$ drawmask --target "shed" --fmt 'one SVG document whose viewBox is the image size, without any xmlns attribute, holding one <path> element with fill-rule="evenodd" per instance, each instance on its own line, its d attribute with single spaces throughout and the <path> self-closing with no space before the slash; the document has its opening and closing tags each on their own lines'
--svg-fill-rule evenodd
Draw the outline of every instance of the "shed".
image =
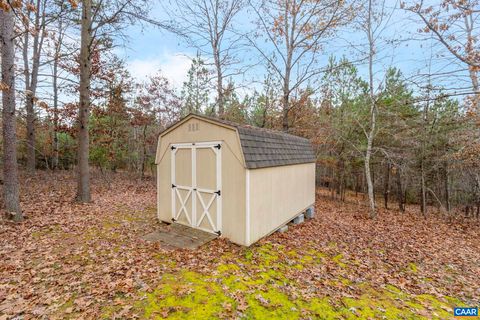
<svg viewBox="0 0 480 320">
<path fill-rule="evenodd" d="M 160 133 L 156 153 L 157 175 L 157 199 L 158 217 L 161 221 L 178 223 L 221 235 L 238 244 L 248 246 L 281 227 L 313 205 L 315 200 L 315 164 L 316 158 L 309 140 L 304 138 L 276 131 L 263 129 L 199 115 L 190 114 Z"/>
</svg>

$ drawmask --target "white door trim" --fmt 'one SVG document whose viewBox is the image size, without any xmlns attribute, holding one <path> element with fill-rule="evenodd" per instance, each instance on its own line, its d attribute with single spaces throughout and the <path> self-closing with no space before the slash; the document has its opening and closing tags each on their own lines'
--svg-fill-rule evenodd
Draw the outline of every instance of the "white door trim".
<svg viewBox="0 0 480 320">
<path fill-rule="evenodd" d="M 213 141 L 211 142 L 179 143 L 170 145 L 171 153 L 171 171 L 172 193 L 172 221 L 180 223 L 178 219 L 182 213 L 185 213 L 189 226 L 220 235 L 222 230 L 222 180 L 221 171 L 222 160 L 221 155 L 222 141 Z M 216 190 L 202 188 L 198 188 L 197 183 L 197 149 L 205 149 L 210 148 L 215 154 L 216 160 Z M 191 186 L 181 186 L 176 184 L 176 154 L 179 149 L 190 149 L 191 153 L 192 177 Z M 216 209 L 217 207 L 216 221 L 213 222 L 208 210 L 216 200 Z M 185 207 L 190 196 L 192 200 L 192 205 L 191 220 Z M 199 226 L 206 217 L 211 229 L 203 228 Z M 181 198 L 180 192 L 176 189 L 187 190 L 188 192 L 184 199 Z M 198 217 L 197 199 L 200 201 L 202 213 Z M 212 196 L 206 203 L 204 197 L 199 193 L 210 194 Z M 178 196 L 181 206 L 177 213 L 176 202 Z"/>
</svg>

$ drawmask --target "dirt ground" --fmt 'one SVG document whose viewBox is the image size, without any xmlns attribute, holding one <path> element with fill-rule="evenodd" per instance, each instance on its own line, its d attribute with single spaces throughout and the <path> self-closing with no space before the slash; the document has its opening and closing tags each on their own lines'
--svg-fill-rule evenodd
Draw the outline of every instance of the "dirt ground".
<svg viewBox="0 0 480 320">
<path fill-rule="evenodd" d="M 394 210 L 381 210 L 376 221 L 365 218 L 367 209 L 361 200 L 350 197 L 346 203 L 331 201 L 323 190 L 317 190 L 316 217 L 281 234 L 277 233 L 248 248 L 237 246 L 224 239 L 217 239 L 196 250 L 167 250 L 158 244 L 144 241 L 140 238 L 158 228 L 155 205 L 155 184 L 154 180 L 139 181 L 125 174 L 108 175 L 95 174 L 93 181 L 93 203 L 82 205 L 73 203 L 75 184 L 73 172 L 39 173 L 33 177 L 22 176 L 21 203 L 27 218 L 22 224 L 0 221 L 0 319 L 89 319 L 110 318 L 247 319 L 373 319 L 453 318 L 453 306 L 477 306 L 480 302 L 480 234 L 478 220 L 447 221 L 433 214 L 421 219 L 412 206 L 404 215 Z"/>
</svg>

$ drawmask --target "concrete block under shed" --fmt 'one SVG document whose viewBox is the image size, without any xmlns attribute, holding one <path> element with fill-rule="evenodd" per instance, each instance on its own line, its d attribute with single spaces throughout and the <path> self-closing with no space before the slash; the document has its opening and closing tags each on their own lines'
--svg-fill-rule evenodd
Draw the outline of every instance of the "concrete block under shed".
<svg viewBox="0 0 480 320">
<path fill-rule="evenodd" d="M 278 229 L 278 232 L 283 233 L 287 231 L 288 231 L 288 225 L 285 225 L 281 227 Z"/>
<path fill-rule="evenodd" d="M 292 220 L 293 224 L 300 224 L 304 222 L 304 219 L 305 217 L 303 213 L 299 215 Z"/>
<path fill-rule="evenodd" d="M 315 214 L 315 210 L 313 206 L 311 207 L 310 207 L 306 210 L 305 214 L 305 218 L 310 219 L 312 219 L 313 218 Z"/>
</svg>

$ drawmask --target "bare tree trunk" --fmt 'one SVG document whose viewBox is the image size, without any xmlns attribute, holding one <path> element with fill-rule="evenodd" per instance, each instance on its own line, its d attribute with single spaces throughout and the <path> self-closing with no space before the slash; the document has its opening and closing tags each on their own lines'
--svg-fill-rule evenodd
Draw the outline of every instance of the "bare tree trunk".
<svg viewBox="0 0 480 320">
<path fill-rule="evenodd" d="M 53 107 L 54 111 L 53 120 L 53 157 L 52 166 L 54 170 L 58 169 L 59 159 L 59 152 L 58 129 L 59 125 L 58 108 L 58 59 L 56 54 L 53 65 Z"/>
<path fill-rule="evenodd" d="M 91 47 L 92 27 L 91 22 L 92 8 L 92 4 L 91 0 L 85 0 L 82 4 L 81 37 L 80 68 L 80 102 L 78 120 L 78 141 L 77 160 L 78 164 L 77 187 L 77 194 L 76 198 L 78 202 L 91 202 L 90 185 L 89 159 L 89 135 L 88 126 L 89 120 L 90 98 L 91 66 Z"/>
<path fill-rule="evenodd" d="M 396 174 L 397 172 L 397 197 L 399 208 L 399 209 L 401 212 L 405 212 L 405 200 L 402 183 L 401 176 L 401 172 L 400 167 L 397 167 Z"/>
<path fill-rule="evenodd" d="M 445 205 L 447 212 L 450 212 L 451 210 L 450 193 L 449 182 L 449 178 L 448 165 L 446 162 L 444 165 L 444 179 L 445 197 Z"/>
<path fill-rule="evenodd" d="M 425 216 L 427 213 L 427 190 L 425 179 L 425 157 L 427 138 L 427 131 L 429 111 L 430 86 L 430 78 L 429 80 L 427 95 L 428 98 L 423 111 L 422 131 L 421 152 L 420 166 L 421 174 L 421 188 L 420 192 L 421 200 L 421 213 Z"/>
<path fill-rule="evenodd" d="M 24 33 L 23 54 L 24 71 L 25 83 L 25 106 L 27 115 L 26 116 L 26 121 L 27 137 L 26 141 L 27 157 L 27 169 L 31 174 L 35 169 L 35 148 L 34 141 L 35 143 L 34 130 L 34 112 L 33 101 L 34 95 L 32 91 L 31 84 L 31 78 L 28 52 L 30 47 L 29 43 L 30 35 L 30 14 L 25 22 L 27 31 Z"/>
<path fill-rule="evenodd" d="M 288 80 L 285 80 L 284 88 L 283 91 L 284 91 L 282 101 L 282 109 L 283 107 L 282 114 L 282 127 L 284 132 L 288 132 L 289 128 L 289 122 L 288 118 L 289 110 L 289 91 L 288 84 L 285 82 Z"/>
<path fill-rule="evenodd" d="M 34 98 L 30 92 L 26 98 L 26 109 L 27 115 L 26 119 L 27 127 L 27 170 L 31 173 L 35 171 L 36 164 L 35 135 L 35 117 L 34 104 L 33 100 Z"/>
<path fill-rule="evenodd" d="M 35 113 L 35 102 L 38 79 L 38 75 L 40 64 L 40 57 L 43 45 L 45 33 L 45 3 L 42 4 L 41 0 L 37 0 L 36 5 L 33 40 L 32 48 L 33 50 L 33 55 L 31 59 L 32 63 L 32 68 L 30 73 L 28 51 L 30 49 L 29 42 L 29 32 L 25 32 L 24 41 L 23 55 L 25 71 L 25 81 L 26 97 L 25 106 L 27 114 L 26 120 L 27 128 L 27 170 L 30 172 L 34 172 L 36 167 L 36 152 L 35 129 L 36 116 Z"/>
<path fill-rule="evenodd" d="M 285 72 L 283 88 L 283 97 L 282 101 L 283 105 L 283 114 L 282 125 L 284 133 L 289 131 L 289 121 L 288 117 L 290 109 L 290 79 L 292 68 L 292 60 L 294 47 L 293 49 L 292 44 L 293 38 L 293 33 L 295 28 L 296 20 L 296 15 L 292 21 L 292 29 L 290 34 L 289 31 L 288 23 L 285 23 L 284 37 L 287 50 L 285 65 Z M 290 11 L 289 10 L 289 4 L 290 3 L 286 2 L 286 12 Z M 288 21 L 287 17 L 285 17 L 285 21 Z"/>
<path fill-rule="evenodd" d="M 4 197 L 5 209 L 9 218 L 15 221 L 19 221 L 23 220 L 23 215 L 20 207 L 19 198 L 19 187 L 18 176 L 16 127 L 15 98 L 15 64 L 14 23 L 14 14 L 12 10 L 6 11 L 0 10 L 1 68 L 2 74 L 1 81 L 6 87 L 2 92 L 2 101 L 3 107 L 2 111 L 3 155 Z"/>
<path fill-rule="evenodd" d="M 420 192 L 421 198 L 421 204 L 420 202 L 421 208 L 421 212 L 424 217 L 427 213 L 427 209 L 426 190 L 425 178 L 424 167 L 424 163 L 423 156 L 422 154 L 421 165 L 421 188 Z"/>
<path fill-rule="evenodd" d="M 59 124 L 58 97 L 58 68 L 60 57 L 60 51 L 62 46 L 63 40 L 63 25 L 62 20 L 60 17 L 58 20 L 58 36 L 54 54 L 52 83 L 53 89 L 53 107 L 54 111 L 53 122 L 53 157 L 52 166 L 54 170 L 58 169 L 59 163 L 59 142 L 58 138 Z"/>
<path fill-rule="evenodd" d="M 390 189 L 390 173 L 391 165 L 389 161 L 387 161 L 386 172 L 385 172 L 384 191 L 384 206 L 388 211 L 388 201 Z"/>
<path fill-rule="evenodd" d="M 372 0 L 369 0 L 368 14 L 367 29 L 369 45 L 369 80 L 370 110 L 370 129 L 367 135 L 367 149 L 365 155 L 365 174 L 367 182 L 368 194 L 370 210 L 370 218 L 376 218 L 376 212 L 374 194 L 374 189 L 371 174 L 370 165 L 370 161 L 372 152 L 373 142 L 376 126 L 376 106 L 374 93 L 373 70 L 373 58 L 375 53 L 373 32 L 372 25 Z"/>
<path fill-rule="evenodd" d="M 143 138 L 142 150 L 142 154 L 141 173 L 141 179 L 143 180 L 145 176 L 145 167 L 147 154 L 146 149 L 146 140 L 147 134 L 146 136 L 147 127 L 148 126 L 144 125 L 142 138 Z"/>
<path fill-rule="evenodd" d="M 471 12 L 468 14 L 464 15 L 464 20 L 465 28 L 467 35 L 467 41 L 473 40 L 472 33 L 474 27 L 474 23 L 472 18 L 472 14 Z M 478 69 L 473 66 L 469 66 L 468 68 L 469 70 L 469 74 L 471 79 L 473 91 L 474 90 L 478 95 L 479 91 L 479 84 L 477 70 Z M 473 49 L 474 51 L 473 45 L 469 44 L 468 43 L 467 48 L 469 52 L 468 53 L 473 55 L 474 54 Z M 478 101 L 478 97 L 474 97 L 477 99 Z"/>
<path fill-rule="evenodd" d="M 218 112 L 218 116 L 223 119 L 225 111 L 224 106 L 223 80 L 222 67 L 222 63 L 221 65 L 219 50 L 217 42 L 214 42 L 213 46 L 214 48 L 214 61 L 217 73 L 217 100 Z"/>
<path fill-rule="evenodd" d="M 359 188 L 360 185 L 359 180 L 359 175 L 360 174 L 356 173 L 355 184 L 355 198 L 359 197 L 358 196 Z"/>
<path fill-rule="evenodd" d="M 333 168 L 331 168 L 331 177 L 329 185 L 330 191 L 331 193 L 331 197 L 334 201 L 335 197 L 335 183 L 334 185 L 335 177 L 335 169 Z"/>
</svg>

